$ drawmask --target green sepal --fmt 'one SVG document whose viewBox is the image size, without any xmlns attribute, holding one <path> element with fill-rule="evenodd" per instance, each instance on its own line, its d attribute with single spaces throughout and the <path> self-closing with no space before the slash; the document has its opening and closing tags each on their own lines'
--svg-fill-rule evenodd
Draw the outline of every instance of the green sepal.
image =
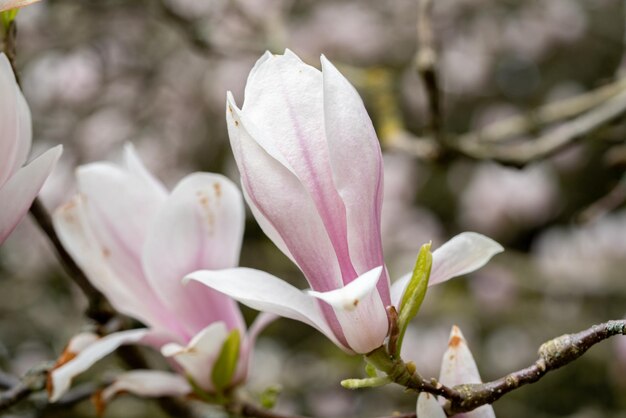
<svg viewBox="0 0 626 418">
<path fill-rule="evenodd" d="M 260 394 L 259 399 L 260 403 L 264 409 L 272 409 L 275 405 L 282 390 L 282 385 L 273 385 L 268 387 Z"/>
<path fill-rule="evenodd" d="M 410 321 L 415 317 L 419 310 L 424 299 L 427 290 L 432 264 L 432 254 L 430 251 L 431 243 L 427 243 L 421 247 L 411 278 L 406 288 L 399 306 L 398 325 L 399 330 L 395 356 L 400 354 L 400 353 L 405 332 Z"/>
<path fill-rule="evenodd" d="M 20 9 L 14 8 L 16 9 L 5 10 L 7 11 L 0 12 L 0 22 L 1 22 L 4 29 L 7 30 L 17 15 L 19 10 Z"/>
<path fill-rule="evenodd" d="M 235 372 L 239 358 L 240 342 L 240 337 L 239 330 L 235 329 L 229 333 L 223 344 L 215 363 L 211 375 L 211 379 L 217 392 L 223 392 L 230 384 Z"/>
</svg>

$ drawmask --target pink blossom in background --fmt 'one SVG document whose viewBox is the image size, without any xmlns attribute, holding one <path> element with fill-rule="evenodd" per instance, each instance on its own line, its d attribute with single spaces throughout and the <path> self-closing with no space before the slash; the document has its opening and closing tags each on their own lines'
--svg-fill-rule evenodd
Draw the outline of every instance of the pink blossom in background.
<svg viewBox="0 0 626 418">
<path fill-rule="evenodd" d="M 188 273 L 201 268 L 224 268 L 237 266 L 244 227 L 244 209 L 240 192 L 230 180 L 218 174 L 194 173 L 182 179 L 170 194 L 145 168 L 130 146 L 125 149 L 124 164 L 94 163 L 79 167 L 77 174 L 79 194 L 55 213 L 54 224 L 62 243 L 97 288 L 102 291 L 117 310 L 143 322 L 147 328 L 115 333 L 102 338 L 81 334 L 73 340 L 88 342 L 67 347 L 66 354 L 72 360 L 61 363 L 51 374 L 51 400 L 57 400 L 69 387 L 71 379 L 122 344 L 142 342 L 161 350 L 177 370 L 192 378 L 197 385 L 210 392 L 215 389 L 211 379 L 211 371 L 224 342 L 231 330 L 238 330 L 241 337 L 240 357 L 231 386 L 242 382 L 246 377 L 250 352 L 257 334 L 270 318 L 266 315 L 260 317 L 248 332 L 236 302 L 222 294 L 194 282 L 184 287 L 180 280 Z M 179 394 L 189 384 L 179 385 L 159 384 L 159 376 L 150 373 L 118 378 L 116 385 L 128 391 L 136 386 L 140 393 Z M 150 376 L 144 385 L 138 385 L 143 376 Z M 169 382 L 182 380 L 171 377 L 163 377 Z M 113 388 L 108 393 L 117 393 Z"/>
<path fill-rule="evenodd" d="M 244 195 L 255 217 L 266 234 L 303 272 L 312 290 L 304 292 L 265 272 L 246 268 L 195 272 L 190 278 L 229 295 L 250 307 L 305 322 L 323 333 L 346 352 L 366 353 L 380 346 L 387 335 L 388 327 L 385 307 L 398 302 L 409 280 L 407 275 L 391 288 L 383 259 L 381 236 L 381 216 L 383 173 L 380 146 L 370 119 L 357 92 L 343 75 L 322 55 L 322 72 L 302 62 L 293 52 L 287 50 L 284 55 L 273 55 L 268 52 L 259 59 L 248 77 L 244 105 L 239 109 L 230 93 L 227 99 L 227 118 L 230 140 L 240 173 Z M 465 233 L 454 238 L 435 252 L 431 285 L 479 268 L 503 247 L 481 234 Z"/>
<path fill-rule="evenodd" d="M 28 106 L 18 86 L 10 63 L 5 54 L 0 53 L 0 244 L 5 241 L 26 213 L 53 169 L 62 152 L 61 145 L 54 147 L 24 166 L 30 151 L 32 140 L 31 114 Z M 17 7 L 18 2 L 8 2 Z M 6 6 L 0 1 L 0 9 Z"/>
<path fill-rule="evenodd" d="M 447 350 L 444 354 L 442 362 L 439 381 L 444 385 L 451 387 L 456 385 L 470 383 L 482 383 L 479 372 L 473 357 L 465 339 L 461 331 L 457 326 L 453 326 L 450 336 Z M 417 407 L 417 417 L 422 418 L 445 418 L 446 414 L 434 395 L 426 393 L 421 393 L 418 398 Z M 491 405 L 484 405 L 470 412 L 453 415 L 456 418 L 495 418 L 495 414 Z"/>
</svg>

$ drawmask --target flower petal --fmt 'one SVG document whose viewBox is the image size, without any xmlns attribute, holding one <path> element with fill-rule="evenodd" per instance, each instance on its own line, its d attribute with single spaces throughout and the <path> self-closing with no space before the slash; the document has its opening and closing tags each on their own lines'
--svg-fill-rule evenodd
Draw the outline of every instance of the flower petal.
<svg viewBox="0 0 626 418">
<path fill-rule="evenodd" d="M 87 370 L 96 362 L 112 352 L 121 345 L 139 342 L 143 338 L 150 332 L 148 329 L 135 329 L 112 334 L 87 344 L 76 345 L 72 348 L 81 350 L 77 352 L 73 352 L 74 356 L 71 360 L 65 361 L 49 373 L 48 392 L 50 401 L 55 403 L 69 388 L 73 377 Z M 68 358 L 66 353 L 63 357 Z"/>
<path fill-rule="evenodd" d="M 146 286 L 142 289 L 134 276 L 121 276 L 113 270 L 110 260 L 111 253 L 100 244 L 95 236 L 85 212 L 85 200 L 80 196 L 76 196 L 73 200 L 58 209 L 53 216 L 54 227 L 64 247 L 87 275 L 91 283 L 106 295 L 109 300 L 118 311 L 133 317 L 157 329 L 177 330 L 175 322 L 152 290 Z"/>
<path fill-rule="evenodd" d="M 446 418 L 446 414 L 434 395 L 422 391 L 418 397 L 416 412 L 417 418 Z"/>
<path fill-rule="evenodd" d="M 26 166 L 18 170 L 4 185 L 0 187 L 0 202 L 2 202 L 2 208 L 0 214 L 0 244 L 4 241 L 17 225 L 26 213 L 54 167 L 62 152 L 62 146 L 59 145 L 49 150 Z"/>
<path fill-rule="evenodd" d="M 470 273 L 481 268 L 495 255 L 503 251 L 503 247 L 495 241 L 481 234 L 470 232 L 464 232 L 454 237 L 433 252 L 433 263 L 429 282 L 429 286 L 437 284 L 458 276 Z M 411 277 L 411 273 L 408 273 L 396 281 L 391 287 L 392 299 L 392 303 L 397 306 Z"/>
<path fill-rule="evenodd" d="M 143 266 L 153 288 L 167 307 L 179 317 L 190 334 L 194 335 L 215 321 L 224 321 L 229 329 L 245 330 L 245 323 L 236 302 L 224 295 L 195 282 L 185 286 L 180 282 L 185 275 L 200 269 L 219 269 L 237 266 L 244 228 L 244 206 L 239 190 L 230 180 L 220 174 L 197 173 L 188 176 L 180 182 L 159 209 L 147 235 L 143 252 Z"/>
<path fill-rule="evenodd" d="M 321 58 L 323 82 L 324 121 L 334 182 L 347 210 L 348 237 L 350 256 L 358 275 L 384 263 L 380 229 L 383 185 L 383 175 L 380 145 L 370 118 L 358 93 L 349 82 L 323 54 Z M 377 286 L 386 305 L 390 304 L 388 277 Z"/>
<path fill-rule="evenodd" d="M 309 294 L 333 306 L 335 313 L 348 344 L 352 350 L 358 353 L 367 353 L 382 345 L 388 331 L 388 321 L 385 308 L 378 293 L 374 291 L 383 271 L 383 267 L 379 266 L 369 271 L 342 288 L 327 292 L 321 292 L 309 291 Z"/>
<path fill-rule="evenodd" d="M 22 93 L 18 90 L 17 100 L 18 112 L 18 135 L 14 162 L 10 172 L 15 173 L 20 167 L 24 165 L 27 160 L 30 150 L 32 142 L 32 125 L 30 109 Z"/>
<path fill-rule="evenodd" d="M 338 341 L 325 319 L 315 299 L 284 281 L 263 271 L 247 268 L 235 268 L 216 271 L 207 270 L 195 272 L 187 276 L 186 280 L 195 280 L 223 293 L 252 308 L 303 322 L 319 330 L 337 345 L 347 351 L 351 351 Z"/>
<path fill-rule="evenodd" d="M 341 288 L 326 292 L 320 292 L 309 290 L 308 294 L 324 301 L 337 309 L 352 311 L 356 309 L 361 301 L 373 291 L 380 279 L 384 267 L 380 266 L 372 269 L 350 283 Z"/>
<path fill-rule="evenodd" d="M 252 363 L 253 349 L 259 334 L 270 324 L 278 318 L 278 316 L 272 313 L 264 312 L 260 312 L 255 319 L 247 333 L 242 343 L 240 355 L 240 360 L 238 363 L 236 372 L 232 382 L 236 383 L 243 382 L 246 378 L 250 367 Z"/>
<path fill-rule="evenodd" d="M 36 2 L 41 1 L 39 0 L 0 0 L 0 12 L 1 12 L 12 9 L 17 8 L 23 7 Z"/>
<path fill-rule="evenodd" d="M 482 383 L 480 375 L 476 364 L 463 335 L 457 326 L 453 326 L 450 336 L 447 350 L 444 355 L 441 368 L 440 378 L 440 382 L 447 386 L 452 386 L 469 383 Z M 470 412 L 462 414 L 455 415 L 455 417 L 472 418 L 496 418 L 493 409 L 490 405 L 485 405 Z"/>
<path fill-rule="evenodd" d="M 347 237 L 346 209 L 334 183 L 324 122 L 323 80 L 321 72 L 303 62 L 294 54 L 287 50 L 284 55 L 262 56 L 261 63 L 255 66 L 254 75 L 247 81 L 244 104 L 241 111 L 244 116 L 243 121 L 252 137 L 263 147 L 269 142 L 288 163 L 283 165 L 290 167 L 312 200 L 327 232 L 338 260 L 344 284 L 358 277 L 350 259 Z M 276 152 L 268 151 L 276 157 Z"/>
<path fill-rule="evenodd" d="M 224 322 L 214 322 L 194 336 L 186 347 L 173 343 L 166 344 L 161 349 L 161 353 L 166 357 L 172 358 L 182 367 L 186 374 L 192 377 L 196 384 L 208 391 L 213 391 L 213 384 L 211 380 L 211 374 L 215 361 L 228 334 L 227 328 Z"/>
<path fill-rule="evenodd" d="M 255 127 L 245 120 L 229 94 L 227 117 L 229 134 L 234 154 L 239 167 L 245 196 L 249 205 L 255 208 L 254 212 L 264 215 L 260 222 L 267 228 L 268 224 L 282 237 L 276 244 L 282 249 L 286 248 L 305 275 L 311 287 L 319 291 L 328 291 L 342 286 L 341 274 L 333 248 L 316 208 L 308 193 L 294 174 L 270 152 L 259 144 L 258 135 L 253 139 L 248 130 Z"/>
<path fill-rule="evenodd" d="M 119 375 L 115 378 L 114 382 L 101 392 L 97 403 L 103 405 L 109 402 L 116 396 L 121 393 L 129 393 L 143 397 L 157 397 L 172 396 L 177 397 L 184 396 L 192 392 L 192 388 L 188 381 L 182 376 L 168 372 L 156 370 L 133 370 Z"/>
<path fill-rule="evenodd" d="M 13 172 L 20 138 L 19 129 L 19 113 L 18 101 L 19 89 L 12 68 L 8 59 L 4 53 L 0 53 L 0 156 L 0 188 L 6 182 Z"/>
</svg>

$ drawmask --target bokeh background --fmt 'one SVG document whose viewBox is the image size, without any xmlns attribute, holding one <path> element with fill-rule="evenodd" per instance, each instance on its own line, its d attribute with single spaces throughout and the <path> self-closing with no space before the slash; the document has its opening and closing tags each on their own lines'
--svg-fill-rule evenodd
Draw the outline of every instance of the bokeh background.
<svg viewBox="0 0 626 418">
<path fill-rule="evenodd" d="M 46 0 L 22 10 L 18 17 L 17 67 L 34 118 L 35 154 L 59 142 L 66 146 L 62 160 L 42 193 L 44 202 L 52 211 L 74 192 L 73 170 L 77 165 L 105 159 L 118 160 L 124 143 L 132 142 L 149 168 L 170 187 L 191 171 L 215 171 L 237 179 L 224 122 L 225 92 L 230 89 L 241 104 L 247 73 L 264 50 L 281 53 L 287 46 L 316 67 L 322 53 L 338 65 L 361 92 L 379 133 L 385 154 L 384 246 L 387 264 L 393 279 L 410 270 L 420 245 L 431 240 L 436 247 L 458 232 L 469 230 L 485 233 L 502 243 L 507 250 L 479 272 L 431 289 L 406 341 L 405 356 L 414 360 L 424 376 L 437 376 L 451 326 L 457 323 L 465 333 L 484 379 L 493 379 L 534 362 L 539 343 L 563 333 L 577 331 L 599 322 L 623 317 L 626 312 L 626 190 L 626 123 L 622 118 L 546 159 L 519 168 L 457 155 L 436 162 L 420 159 L 385 145 L 400 132 L 421 136 L 429 134 L 426 94 L 415 69 L 417 1 L 413 0 L 95 0 Z M 626 70 L 624 32 L 626 20 L 623 0 L 437 0 L 432 19 L 438 52 L 446 131 L 452 136 L 475 130 L 489 124 L 618 80 Z M 46 240 L 31 220 L 27 218 L 0 249 L 0 369 L 19 375 L 38 364 L 56 358 L 70 336 L 90 326 L 83 314 L 85 299 L 63 273 Z M 277 410 L 323 417 L 374 417 L 415 410 L 415 396 L 396 387 L 351 392 L 338 386 L 341 379 L 364 376 L 362 360 L 348 357 L 308 326 L 282 319 L 270 327 L 258 343 L 254 371 L 246 390 L 252 399 L 273 383 L 283 385 Z M 494 405 L 498 417 L 626 417 L 626 338 L 616 338 L 598 345 L 575 363 L 503 398 Z M 240 265 L 261 268 L 305 287 L 301 273 L 269 242 L 249 215 Z M 9 417 L 93 417 L 96 409 L 87 401 L 68 409 L 51 408 L 37 396 L 10 411 Z M 154 417 L 163 415 L 154 402 L 124 396 L 110 405 L 106 417 Z M 88 381 L 114 375 L 122 366 L 113 355 L 77 381 Z M 540 133 L 530 131 L 518 140 L 531 142 Z M 206 417 L 220 414 L 196 405 Z M 248 320 L 256 313 L 245 310 Z"/>
</svg>

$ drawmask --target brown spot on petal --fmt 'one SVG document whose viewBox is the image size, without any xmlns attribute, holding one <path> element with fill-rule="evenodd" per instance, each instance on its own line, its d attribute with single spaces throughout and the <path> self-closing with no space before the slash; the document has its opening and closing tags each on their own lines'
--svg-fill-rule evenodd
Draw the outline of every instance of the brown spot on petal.
<svg viewBox="0 0 626 418">
<path fill-rule="evenodd" d="M 221 184 L 219 183 L 214 183 L 213 186 L 215 193 L 215 194 L 219 199 L 221 196 L 222 192 L 221 188 Z"/>
<path fill-rule="evenodd" d="M 92 394 L 90 399 L 95 408 L 97 416 L 99 417 L 103 417 L 105 412 L 106 406 L 106 404 L 103 399 L 102 394 L 102 390 L 97 390 Z"/>
<path fill-rule="evenodd" d="M 237 128 L 239 126 L 239 122 L 236 120 L 234 120 L 234 123 Z"/>
<path fill-rule="evenodd" d="M 353 304 L 354 307 L 357 307 L 359 303 L 359 300 L 358 299 L 354 299 Z"/>
<path fill-rule="evenodd" d="M 104 258 L 109 258 L 111 256 L 111 252 L 108 248 L 104 247 L 102 249 L 102 254 Z"/>
<path fill-rule="evenodd" d="M 462 340 L 459 336 L 455 335 L 451 337 L 449 341 L 449 347 L 457 347 L 461 344 Z"/>
</svg>

